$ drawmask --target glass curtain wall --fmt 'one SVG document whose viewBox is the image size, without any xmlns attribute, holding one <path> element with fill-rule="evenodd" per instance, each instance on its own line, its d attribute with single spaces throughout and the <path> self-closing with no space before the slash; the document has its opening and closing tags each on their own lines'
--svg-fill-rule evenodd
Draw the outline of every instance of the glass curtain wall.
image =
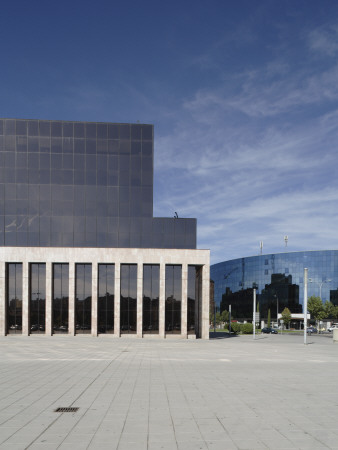
<svg viewBox="0 0 338 450">
<path fill-rule="evenodd" d="M 91 314 L 92 292 L 92 268 L 91 264 L 76 264 L 76 289 L 75 312 L 75 326 L 76 334 L 83 334 L 91 332 Z"/>
<path fill-rule="evenodd" d="M 187 316 L 187 330 L 188 334 L 195 334 L 198 338 L 200 335 L 200 310 L 201 290 L 202 286 L 201 267 L 195 266 L 188 266 L 188 300 L 187 309 L 188 307 Z"/>
<path fill-rule="evenodd" d="M 22 334 L 22 264 L 20 263 L 7 264 L 7 306 L 8 304 L 7 313 L 7 333 L 15 333 Z"/>
<path fill-rule="evenodd" d="M 121 267 L 121 278 L 120 315 L 120 326 L 121 334 L 128 334 L 126 333 L 134 334 L 136 333 L 137 325 L 137 264 L 122 264 Z"/>
<path fill-rule="evenodd" d="M 182 266 L 178 265 L 166 265 L 165 294 L 165 329 L 166 333 L 181 333 L 181 312 L 182 290 Z"/>
<path fill-rule="evenodd" d="M 44 263 L 30 264 L 30 333 L 45 333 L 45 326 L 46 286 L 46 266 Z"/>
<path fill-rule="evenodd" d="M 69 300 L 69 264 L 53 264 L 53 296 L 52 300 L 53 318 L 53 333 L 64 333 L 68 332 L 69 320 L 68 312 Z"/>
<path fill-rule="evenodd" d="M 114 295 L 115 277 L 114 279 L 115 268 L 114 264 L 100 264 L 98 267 L 98 333 L 114 333 Z"/>
<path fill-rule="evenodd" d="M 143 268 L 143 334 L 159 334 L 159 281 L 160 265 L 144 265 Z"/>
</svg>

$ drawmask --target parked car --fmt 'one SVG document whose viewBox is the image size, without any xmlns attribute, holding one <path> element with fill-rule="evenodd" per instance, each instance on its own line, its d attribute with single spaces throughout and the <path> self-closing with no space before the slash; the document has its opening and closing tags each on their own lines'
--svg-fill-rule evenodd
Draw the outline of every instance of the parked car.
<svg viewBox="0 0 338 450">
<path fill-rule="evenodd" d="M 262 333 L 269 334 L 278 334 L 278 331 L 276 329 L 269 327 L 264 327 L 261 331 Z"/>
<path fill-rule="evenodd" d="M 327 331 L 332 332 L 334 328 L 335 329 L 338 329 L 338 325 L 336 324 L 334 324 L 330 326 L 327 330 Z"/>
<path fill-rule="evenodd" d="M 311 326 L 307 328 L 307 333 L 312 334 L 312 333 L 316 333 L 318 332 L 317 328 L 316 328 L 312 326 Z"/>
</svg>

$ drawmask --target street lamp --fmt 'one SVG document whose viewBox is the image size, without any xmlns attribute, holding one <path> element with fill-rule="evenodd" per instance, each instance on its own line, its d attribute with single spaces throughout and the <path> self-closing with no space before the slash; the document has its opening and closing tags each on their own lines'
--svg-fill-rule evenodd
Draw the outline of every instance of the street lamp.
<svg viewBox="0 0 338 450">
<path fill-rule="evenodd" d="M 322 290 L 322 288 L 323 284 L 328 283 L 332 281 L 331 279 L 328 279 L 324 281 L 320 282 L 315 281 L 311 278 L 310 277 L 308 281 L 311 283 L 315 283 L 319 285 L 319 290 L 321 301 L 322 299 L 322 294 L 321 296 Z"/>
<path fill-rule="evenodd" d="M 332 281 L 331 279 L 327 279 L 323 281 L 319 282 L 315 281 L 311 278 L 310 278 L 307 280 L 311 283 L 315 283 L 319 285 L 319 291 L 320 295 L 319 296 L 322 302 L 322 288 L 323 284 L 328 283 Z M 320 335 L 320 322 L 318 319 L 318 332 Z"/>
</svg>

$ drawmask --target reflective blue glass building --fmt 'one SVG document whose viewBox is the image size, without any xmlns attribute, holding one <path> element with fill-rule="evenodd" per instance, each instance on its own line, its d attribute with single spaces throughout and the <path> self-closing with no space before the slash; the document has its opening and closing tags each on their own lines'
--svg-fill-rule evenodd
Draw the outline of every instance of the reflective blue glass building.
<svg viewBox="0 0 338 450">
<path fill-rule="evenodd" d="M 262 318 L 267 317 L 267 312 L 270 307 L 272 314 L 278 310 L 280 314 L 286 306 L 293 313 L 302 313 L 304 290 L 304 268 L 308 268 L 309 283 L 308 288 L 308 296 L 314 295 L 322 298 L 323 302 L 330 301 L 334 304 L 338 305 L 338 250 L 325 250 L 321 251 L 308 251 L 288 253 L 270 254 L 242 258 L 221 262 L 211 266 L 211 278 L 214 282 L 214 297 L 217 307 L 220 311 L 227 310 L 231 304 L 233 318 L 241 319 L 252 319 L 253 289 L 256 288 L 257 300 Z"/>
</svg>

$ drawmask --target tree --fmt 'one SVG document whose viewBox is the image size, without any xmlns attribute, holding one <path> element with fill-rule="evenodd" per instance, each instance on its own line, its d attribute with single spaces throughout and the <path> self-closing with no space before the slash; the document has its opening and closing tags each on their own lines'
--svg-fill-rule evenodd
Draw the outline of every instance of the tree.
<svg viewBox="0 0 338 450">
<path fill-rule="evenodd" d="M 281 317 L 282 315 L 282 319 L 285 325 L 288 325 L 290 323 L 291 319 L 291 313 L 290 311 L 286 306 L 282 312 Z"/>
<path fill-rule="evenodd" d="M 269 307 L 268 312 L 268 316 L 267 325 L 269 329 L 271 326 L 271 311 Z"/>
<path fill-rule="evenodd" d="M 222 311 L 221 316 L 221 321 L 225 323 L 228 322 L 229 316 L 229 312 L 227 310 L 223 310 L 225 311 Z"/>
<path fill-rule="evenodd" d="M 328 301 L 327 300 L 324 304 L 325 318 L 332 318 L 334 317 L 335 307 L 332 302 Z"/>
<path fill-rule="evenodd" d="M 320 297 L 315 296 L 311 296 L 308 300 L 308 303 L 307 308 L 312 317 L 316 320 L 317 324 L 318 332 L 319 330 L 319 322 L 325 318 L 326 317 L 326 313 L 323 302 L 322 301 Z"/>
</svg>

